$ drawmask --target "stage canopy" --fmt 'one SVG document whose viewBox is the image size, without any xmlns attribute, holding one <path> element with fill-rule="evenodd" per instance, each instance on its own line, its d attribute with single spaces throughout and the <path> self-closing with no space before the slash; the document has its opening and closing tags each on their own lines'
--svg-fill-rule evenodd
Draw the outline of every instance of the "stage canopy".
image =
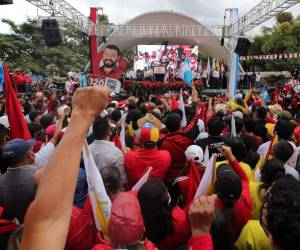
<svg viewBox="0 0 300 250">
<path fill-rule="evenodd" d="M 121 50 L 133 47 L 140 44 L 162 44 L 166 43 L 173 45 L 199 45 L 199 52 L 204 52 L 208 54 L 212 57 L 216 57 L 220 59 L 224 59 L 226 64 L 228 65 L 229 55 L 229 51 L 224 47 L 220 46 L 220 41 L 217 37 L 212 34 L 211 36 L 190 36 L 164 37 L 163 35 L 157 36 L 153 31 L 153 36 L 141 37 L 128 37 L 116 36 L 108 37 L 108 43 L 117 45 Z M 204 26 L 196 20 L 186 15 L 178 13 L 171 11 L 157 11 L 153 12 L 148 12 L 138 16 L 132 19 L 124 25 L 128 26 L 133 25 L 135 26 L 140 25 L 191 25 Z"/>
</svg>

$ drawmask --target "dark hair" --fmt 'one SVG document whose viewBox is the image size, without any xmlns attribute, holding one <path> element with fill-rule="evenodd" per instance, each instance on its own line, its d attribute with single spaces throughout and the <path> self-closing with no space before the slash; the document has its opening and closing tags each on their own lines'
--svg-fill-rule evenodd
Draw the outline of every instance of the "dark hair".
<svg viewBox="0 0 300 250">
<path fill-rule="evenodd" d="M 298 181 L 291 175 L 284 175 L 284 176 L 280 178 L 276 181 L 274 183 L 272 186 L 271 190 L 271 194 L 274 193 L 276 193 L 280 191 L 295 191 L 299 193 L 300 193 L 300 188 L 299 181 Z"/>
<path fill-rule="evenodd" d="M 254 119 L 248 117 L 244 119 L 244 123 L 246 131 L 249 132 L 254 132 L 256 124 L 255 126 L 255 122 Z"/>
<path fill-rule="evenodd" d="M 118 55 L 120 55 L 120 51 L 119 47 L 115 46 L 117 45 L 110 44 L 106 46 L 105 49 L 108 48 L 106 49 L 116 50 Z"/>
<path fill-rule="evenodd" d="M 233 118 L 235 119 L 236 133 L 239 134 L 242 130 L 244 127 L 244 121 L 238 117 Z M 229 121 L 229 126 L 231 130 L 231 118 Z"/>
<path fill-rule="evenodd" d="M 272 194 L 266 203 L 267 211 L 266 219 L 267 223 L 267 228 L 270 233 L 275 244 L 282 250 L 295 250 L 299 249 L 300 222 L 300 217 L 299 213 L 300 209 L 300 192 L 292 190 L 280 190 L 277 192 L 271 192 Z M 294 183 L 299 191 L 300 182 Z"/>
<path fill-rule="evenodd" d="M 152 179 L 144 184 L 141 188 L 138 193 L 138 199 L 140 203 L 142 213 L 144 221 L 145 229 L 145 236 L 151 241 L 156 244 L 161 241 L 174 232 L 174 228 L 172 220 L 172 213 L 171 208 L 169 205 L 169 198 L 165 184 L 161 180 L 157 179 Z"/>
<path fill-rule="evenodd" d="M 129 124 L 131 123 L 129 122 L 132 122 L 132 126 L 134 130 L 137 130 L 138 128 L 137 122 L 141 117 L 142 119 L 142 114 L 140 110 L 139 109 L 135 109 L 130 111 L 129 112 L 126 118 L 126 123 Z"/>
<path fill-rule="evenodd" d="M 235 157 L 239 162 L 243 160 L 247 155 L 247 150 L 244 142 L 241 138 L 237 137 L 233 138 L 232 138 L 227 141 L 228 146 L 231 147 L 232 151 L 232 152 Z"/>
<path fill-rule="evenodd" d="M 147 149 L 153 149 L 157 144 L 154 142 L 150 142 L 152 141 L 148 142 L 144 142 L 143 144 L 143 147 Z"/>
<path fill-rule="evenodd" d="M 223 130 L 224 128 L 224 124 L 222 120 L 218 117 L 214 117 L 210 119 L 208 123 L 208 131 L 209 135 L 215 136 L 219 136 Z"/>
<path fill-rule="evenodd" d="M 29 115 L 29 117 L 31 121 L 32 123 L 36 117 L 42 114 L 40 113 L 42 112 L 36 111 L 32 111 Z"/>
<path fill-rule="evenodd" d="M 121 186 L 121 176 L 120 172 L 118 168 L 113 166 L 107 166 L 100 170 L 101 176 L 102 176 L 105 187 L 106 190 L 110 197 L 111 197 L 117 193 L 120 190 Z"/>
<path fill-rule="evenodd" d="M 292 146 L 288 141 L 284 140 L 281 139 L 278 143 L 274 145 L 274 155 L 276 159 L 280 160 L 283 164 L 287 162 L 290 159 L 294 152 L 294 150 Z"/>
<path fill-rule="evenodd" d="M 40 123 L 43 127 L 45 129 L 53 123 L 54 115 L 50 113 L 49 114 L 43 115 L 41 118 Z"/>
<path fill-rule="evenodd" d="M 111 120 L 115 121 L 113 122 L 118 122 L 121 118 L 122 115 L 120 109 L 116 108 L 118 109 L 116 109 L 112 112 L 110 116 Z"/>
<path fill-rule="evenodd" d="M 31 124 L 28 124 L 28 128 L 32 138 L 34 138 L 36 133 L 42 130 L 44 128 L 39 124 L 33 123 L 29 123 Z"/>
<path fill-rule="evenodd" d="M 93 125 L 93 135 L 95 140 L 104 140 L 109 134 L 110 126 L 109 122 L 107 118 L 97 117 L 94 122 Z"/>
<path fill-rule="evenodd" d="M 241 138 L 245 146 L 245 148 L 247 152 L 251 151 L 252 147 L 252 145 L 251 136 L 247 135 L 243 135 L 239 138 Z"/>
<path fill-rule="evenodd" d="M 179 114 L 182 120 L 183 114 L 183 113 L 181 109 L 175 109 L 171 112 Z"/>
<path fill-rule="evenodd" d="M 178 131 L 180 129 L 181 123 L 181 116 L 177 113 L 173 112 L 169 114 L 168 114 L 166 118 L 166 127 L 168 131 L 172 133 Z"/>
<path fill-rule="evenodd" d="M 266 119 L 268 110 L 264 107 L 260 106 L 256 108 L 255 112 L 257 116 L 257 118 L 262 120 Z"/>
<path fill-rule="evenodd" d="M 210 231 L 213 241 L 213 249 L 216 250 L 230 250 L 234 249 L 234 224 L 236 217 L 234 209 L 227 209 L 222 211 L 221 209 L 217 208 L 215 210 L 215 218 Z"/>
<path fill-rule="evenodd" d="M 273 159 L 269 160 L 264 164 L 262 169 L 261 172 L 261 181 L 263 182 L 260 186 L 259 190 L 265 189 L 266 190 L 277 180 L 285 175 L 285 169 L 282 162 L 276 159 Z"/>
<path fill-rule="evenodd" d="M 275 129 L 273 129 L 277 132 L 279 139 L 289 140 L 291 136 L 292 136 L 294 131 L 294 127 L 290 122 L 283 120 L 278 120 L 278 121 L 275 126 Z"/>
</svg>

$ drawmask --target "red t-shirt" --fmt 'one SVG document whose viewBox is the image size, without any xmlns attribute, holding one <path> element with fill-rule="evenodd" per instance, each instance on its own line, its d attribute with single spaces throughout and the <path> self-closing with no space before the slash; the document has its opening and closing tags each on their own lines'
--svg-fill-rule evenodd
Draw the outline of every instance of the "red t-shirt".
<svg viewBox="0 0 300 250">
<path fill-rule="evenodd" d="M 188 250 L 213 250 L 213 244 L 212 239 L 210 234 L 205 235 L 196 237 L 192 237 L 189 241 L 188 246 Z"/>
<path fill-rule="evenodd" d="M 152 167 L 153 169 L 150 175 L 151 178 L 158 178 L 164 181 L 167 172 L 170 166 L 171 162 L 171 157 L 168 151 L 164 150 L 158 150 L 157 148 L 151 149 L 147 149 L 143 148 L 136 151 L 131 151 L 126 154 L 124 160 L 124 164 L 128 177 L 128 182 L 130 187 L 134 186 L 139 179 L 143 176 L 148 169 L 148 167 Z"/>
<path fill-rule="evenodd" d="M 193 142 L 193 140 L 184 135 L 179 132 L 174 132 L 176 133 L 167 134 L 163 140 L 160 146 L 160 149 L 169 151 L 169 152 L 171 156 L 172 162 L 167 174 L 166 181 L 167 182 L 173 182 L 175 178 L 177 178 L 182 170 L 186 162 L 185 151 L 189 145 L 190 146 Z"/>
<path fill-rule="evenodd" d="M 173 234 L 168 236 L 162 241 L 158 243 L 158 248 L 161 250 L 171 250 L 175 249 L 179 246 L 184 244 L 188 241 L 191 236 L 191 231 L 186 210 L 182 210 L 181 208 L 177 207 L 175 207 L 172 211 L 173 224 L 174 228 L 174 232 Z"/>
</svg>

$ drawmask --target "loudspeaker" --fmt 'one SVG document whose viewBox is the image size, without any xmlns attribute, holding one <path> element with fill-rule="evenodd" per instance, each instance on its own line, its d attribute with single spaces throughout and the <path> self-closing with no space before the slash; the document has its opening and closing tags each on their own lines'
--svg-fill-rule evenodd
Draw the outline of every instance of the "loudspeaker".
<svg viewBox="0 0 300 250">
<path fill-rule="evenodd" d="M 57 46 L 61 44 L 62 40 L 59 30 L 59 25 L 56 19 L 44 19 L 46 20 L 42 20 L 42 30 L 44 34 L 45 44 L 49 47 Z"/>
<path fill-rule="evenodd" d="M 251 44 L 250 41 L 246 38 L 239 38 L 237 42 L 237 44 L 234 52 L 240 56 L 246 56 L 248 54 L 248 50 L 249 50 Z"/>
<path fill-rule="evenodd" d="M 13 0 L 0 0 L 0 5 L 13 4 Z"/>
</svg>

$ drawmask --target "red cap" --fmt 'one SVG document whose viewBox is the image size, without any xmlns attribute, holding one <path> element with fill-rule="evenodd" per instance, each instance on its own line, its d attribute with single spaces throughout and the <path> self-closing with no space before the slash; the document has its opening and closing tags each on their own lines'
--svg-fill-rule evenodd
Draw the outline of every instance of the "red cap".
<svg viewBox="0 0 300 250">
<path fill-rule="evenodd" d="M 294 135 L 297 141 L 300 142 L 300 126 L 299 126 L 295 128 L 294 131 Z"/>
<path fill-rule="evenodd" d="M 123 192 L 118 194 L 115 198 L 112 205 L 111 214 L 108 227 L 109 236 L 112 241 L 114 245 L 125 245 L 136 242 L 141 239 L 144 233 L 144 226 L 143 219 L 138 199 L 135 192 L 129 191 L 131 192 Z"/>
</svg>

